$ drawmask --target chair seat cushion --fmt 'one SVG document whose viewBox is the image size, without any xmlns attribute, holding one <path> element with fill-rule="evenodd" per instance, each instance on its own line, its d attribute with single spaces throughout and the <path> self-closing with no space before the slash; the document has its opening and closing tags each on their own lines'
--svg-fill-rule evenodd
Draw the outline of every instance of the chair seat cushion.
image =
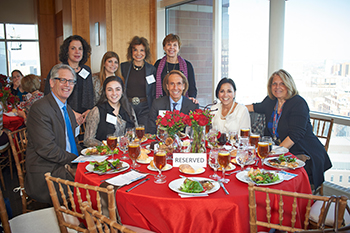
<svg viewBox="0 0 350 233">
<path fill-rule="evenodd" d="M 309 219 L 317 223 L 318 222 L 321 209 L 324 202 L 322 201 L 316 201 L 312 206 L 311 208 L 310 215 Z M 333 202 L 330 207 L 326 217 L 325 224 L 325 225 L 329 226 L 333 226 L 334 220 L 334 209 L 335 203 Z M 345 226 L 346 225 L 350 224 L 350 216 L 346 209 L 344 215 Z M 350 200 L 347 201 L 347 202 L 350 207 Z"/>
</svg>

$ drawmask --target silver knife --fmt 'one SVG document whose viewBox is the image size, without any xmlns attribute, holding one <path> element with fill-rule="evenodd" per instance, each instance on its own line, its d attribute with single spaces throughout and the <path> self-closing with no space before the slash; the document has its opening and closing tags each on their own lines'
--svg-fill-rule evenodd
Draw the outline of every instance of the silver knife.
<svg viewBox="0 0 350 233">
<path fill-rule="evenodd" d="M 140 185 L 144 183 L 150 179 L 151 178 L 148 178 L 144 180 L 135 185 L 127 190 L 125 191 L 128 192 Z"/>
<path fill-rule="evenodd" d="M 229 193 L 221 181 L 218 181 L 220 185 L 224 191 L 226 195 L 229 195 Z"/>
</svg>

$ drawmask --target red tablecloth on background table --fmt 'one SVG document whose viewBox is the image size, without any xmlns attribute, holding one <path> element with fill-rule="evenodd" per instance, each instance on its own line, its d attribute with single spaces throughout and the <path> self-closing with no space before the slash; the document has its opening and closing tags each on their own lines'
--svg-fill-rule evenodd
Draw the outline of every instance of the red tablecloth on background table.
<svg viewBox="0 0 350 233">
<path fill-rule="evenodd" d="M 3 115 L 3 128 L 9 129 L 10 131 L 14 131 L 18 129 L 18 128 L 24 124 L 24 118 L 17 116 L 8 116 L 4 114 Z"/>
<path fill-rule="evenodd" d="M 170 171 L 162 172 L 166 177 L 167 183 L 160 185 L 154 183 L 154 176 L 149 176 L 150 180 L 134 189 L 130 192 L 124 192 L 129 188 L 138 182 L 133 183 L 117 190 L 116 197 L 118 210 L 123 224 L 136 226 L 158 232 L 182 232 L 186 233 L 191 232 L 249 232 L 248 184 L 242 182 L 236 179 L 235 175 L 228 176 L 231 181 L 225 185 L 230 195 L 225 195 L 224 191 L 220 188 L 217 192 L 211 194 L 207 197 L 202 197 L 182 198 L 168 187 L 169 182 L 179 178 L 180 173 L 178 168 L 172 168 Z M 311 190 L 307 174 L 305 170 L 302 168 L 287 172 L 298 174 L 296 178 L 268 187 L 275 189 L 311 194 Z M 88 184 L 100 186 L 102 179 L 110 178 L 117 175 L 110 175 L 84 174 L 87 163 L 82 163 L 78 165 L 75 181 Z M 296 227 L 301 227 L 305 214 L 302 210 L 297 216 Z M 209 177 L 213 172 L 212 168 L 207 167 L 205 172 L 192 177 Z M 278 208 L 278 200 L 276 195 L 271 195 L 270 198 L 272 208 Z M 265 194 L 256 195 L 257 200 L 257 204 L 261 203 L 265 207 Z M 286 214 L 290 213 L 292 209 L 292 201 L 287 201 L 284 206 Z M 148 170 L 146 165 L 141 164 L 140 170 L 146 172 L 157 174 L 157 172 Z M 258 219 L 265 219 L 264 212 L 258 209 Z M 278 213 L 272 215 L 272 220 L 277 223 L 278 217 Z M 290 218 L 287 215 L 284 220 L 286 224 L 290 224 Z M 269 169 L 265 165 L 263 168 Z M 306 203 L 297 203 L 302 205 Z M 221 175 L 221 171 L 217 174 Z"/>
</svg>

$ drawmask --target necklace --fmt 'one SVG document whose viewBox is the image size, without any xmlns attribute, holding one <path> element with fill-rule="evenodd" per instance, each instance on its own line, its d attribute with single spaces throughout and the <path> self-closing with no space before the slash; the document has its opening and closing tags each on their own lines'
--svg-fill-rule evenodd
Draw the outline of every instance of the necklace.
<svg viewBox="0 0 350 233">
<path fill-rule="evenodd" d="M 168 64 L 168 62 L 166 62 L 166 65 L 167 73 L 169 73 Z M 176 63 L 173 65 L 173 69 L 171 70 L 174 70 L 175 69 Z"/>
<path fill-rule="evenodd" d="M 137 71 L 141 70 L 144 66 L 144 62 L 142 65 L 143 66 L 136 66 L 133 62 L 133 68 Z"/>
<path fill-rule="evenodd" d="M 226 117 L 230 114 L 233 109 L 235 105 L 235 101 L 233 101 L 232 105 L 229 111 L 226 116 L 223 116 L 222 113 L 222 108 L 220 112 L 220 117 L 222 120 L 226 120 Z"/>
</svg>

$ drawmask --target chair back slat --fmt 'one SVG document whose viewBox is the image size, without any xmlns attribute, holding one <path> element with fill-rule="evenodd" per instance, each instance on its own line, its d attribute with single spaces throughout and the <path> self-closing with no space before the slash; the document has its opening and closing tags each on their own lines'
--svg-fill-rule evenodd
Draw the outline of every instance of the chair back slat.
<svg viewBox="0 0 350 233">
<path fill-rule="evenodd" d="M 323 140 L 324 146 L 326 151 L 328 151 L 330 140 L 334 122 L 334 120 L 333 118 L 329 119 L 317 117 L 310 117 L 310 119 L 313 129 L 314 134 L 319 138 L 321 139 L 325 139 Z"/>
<path fill-rule="evenodd" d="M 86 202 L 90 206 L 92 206 L 92 203 L 96 203 L 96 208 L 98 213 L 102 215 L 102 207 L 101 194 L 104 193 L 107 195 L 108 203 L 108 212 L 109 216 L 112 221 L 116 221 L 116 208 L 114 190 L 113 186 L 110 185 L 105 188 L 80 183 L 66 180 L 60 178 L 52 177 L 50 173 L 46 173 L 45 178 L 47 182 L 49 188 L 51 199 L 55 208 L 56 213 L 58 220 L 60 226 L 61 232 L 67 232 L 67 227 L 76 230 L 80 232 L 88 232 L 88 230 L 81 227 L 82 226 L 73 225 L 65 221 L 63 217 L 63 213 L 76 217 L 82 220 L 85 219 L 83 212 L 83 203 Z M 55 187 L 54 183 L 58 184 L 60 188 L 60 198 L 58 196 Z M 65 207 L 61 207 L 60 199 L 61 197 L 62 201 Z M 65 190 L 61 184 L 65 184 L 66 190 Z M 96 198 L 96 201 L 92 202 L 92 198 Z M 73 196 L 73 189 L 75 194 Z M 78 212 L 79 209 L 82 212 Z M 67 204 L 70 203 L 70 206 Z"/>
<path fill-rule="evenodd" d="M 319 196 L 307 194 L 277 190 L 267 188 L 257 187 L 252 183 L 250 183 L 248 188 L 249 192 L 250 230 L 251 233 L 257 233 L 257 226 L 260 226 L 272 229 L 273 228 L 278 230 L 291 232 L 300 231 L 308 229 L 309 224 L 308 220 L 310 215 L 311 206 L 314 201 L 322 201 L 323 203 L 319 217 L 319 221 L 316 226 L 320 229 L 322 228 L 321 223 L 326 214 L 327 210 L 325 208 L 326 203 L 332 201 L 331 197 Z M 256 211 L 257 207 L 256 196 L 256 192 L 261 192 L 266 194 L 265 202 L 266 208 L 264 208 L 267 213 L 259 215 L 266 216 L 264 221 L 258 220 Z M 342 196 L 339 201 L 339 208 L 338 208 L 336 220 L 333 227 L 341 227 L 345 210 L 347 207 L 347 197 Z M 298 214 L 303 212 L 303 208 L 305 211 L 305 219 L 302 228 L 296 227 L 296 223 Z M 275 199 L 279 198 L 278 203 L 278 207 L 271 208 L 271 201 L 274 202 L 272 194 L 276 194 Z M 291 203 L 292 209 L 291 213 L 287 213 L 284 211 L 285 205 L 284 203 Z M 283 225 L 284 213 L 290 220 L 290 225 Z M 278 224 L 271 221 L 273 213 L 277 213 L 273 215 L 279 217 Z M 283 201 L 284 198 L 293 198 L 292 202 L 288 200 Z M 263 210 L 263 208 L 259 208 L 259 210 Z"/>
<path fill-rule="evenodd" d="M 5 233 L 11 233 L 10 225 L 9 224 L 8 220 L 8 216 L 5 203 L 2 192 L 1 188 L 0 191 L 0 217 L 2 225 L 4 232 Z"/>
</svg>

